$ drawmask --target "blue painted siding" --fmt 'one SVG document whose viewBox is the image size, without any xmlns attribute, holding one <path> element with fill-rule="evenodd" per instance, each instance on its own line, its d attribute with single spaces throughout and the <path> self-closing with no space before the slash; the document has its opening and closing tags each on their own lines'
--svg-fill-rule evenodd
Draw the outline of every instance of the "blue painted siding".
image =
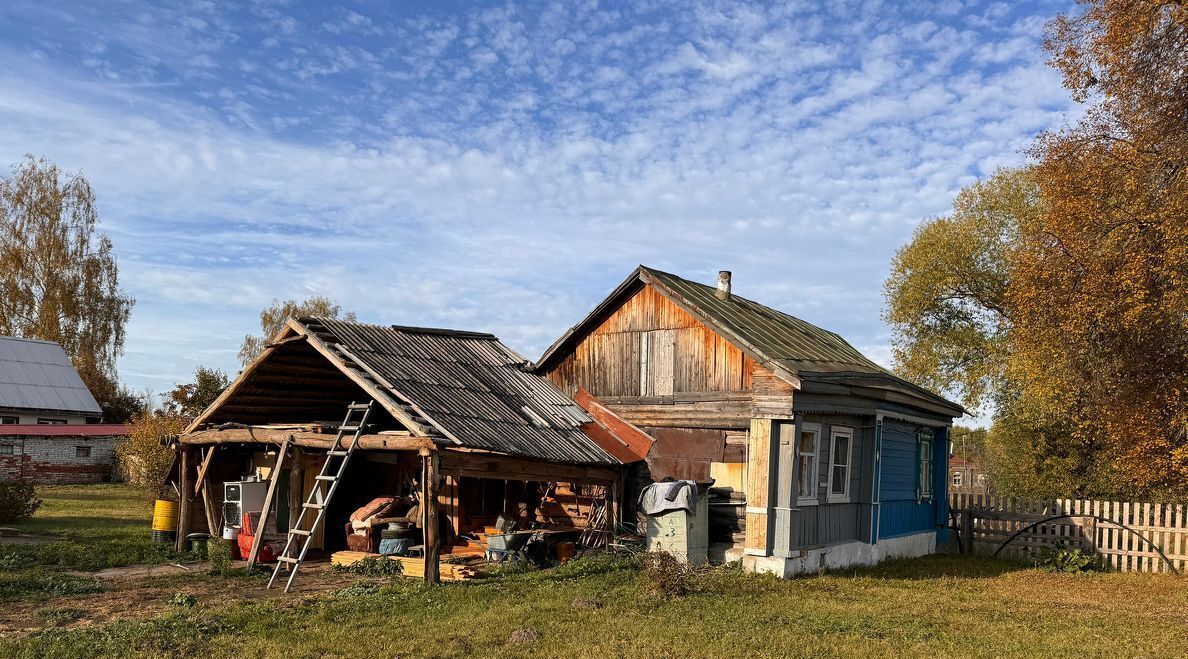
<svg viewBox="0 0 1188 659">
<path fill-rule="evenodd" d="M 936 529 L 944 526 L 947 515 L 947 434 L 942 428 L 935 431 L 933 447 L 933 498 L 929 501 L 917 500 L 917 482 L 919 469 L 917 426 L 885 420 L 882 432 L 881 471 L 878 538 L 887 538 Z"/>
</svg>

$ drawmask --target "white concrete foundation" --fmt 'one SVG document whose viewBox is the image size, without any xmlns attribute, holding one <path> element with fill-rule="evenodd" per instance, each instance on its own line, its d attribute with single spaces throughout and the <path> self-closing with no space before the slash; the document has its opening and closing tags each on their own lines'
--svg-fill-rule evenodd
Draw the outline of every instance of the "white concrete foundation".
<svg viewBox="0 0 1188 659">
<path fill-rule="evenodd" d="M 748 571 L 774 574 L 783 578 L 804 574 L 817 573 L 832 569 L 839 569 L 874 565 L 887 559 L 915 557 L 936 553 L 936 531 L 927 531 L 914 534 L 880 540 L 876 545 L 855 541 L 835 544 L 797 551 L 791 557 L 767 556 L 743 556 L 743 567 Z"/>
</svg>

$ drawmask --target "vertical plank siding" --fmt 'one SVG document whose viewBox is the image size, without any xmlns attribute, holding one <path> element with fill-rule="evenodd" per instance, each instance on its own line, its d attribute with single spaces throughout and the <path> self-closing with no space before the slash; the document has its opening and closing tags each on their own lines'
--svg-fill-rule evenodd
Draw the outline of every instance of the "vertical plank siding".
<svg viewBox="0 0 1188 659">
<path fill-rule="evenodd" d="M 740 350 L 663 296 L 650 286 L 646 286 L 612 313 L 547 375 L 563 390 L 571 394 L 580 387 L 600 397 L 659 396 L 693 392 L 750 391 L 756 364 Z"/>
<path fill-rule="evenodd" d="M 1023 499 L 970 494 L 952 494 L 950 503 L 965 551 L 992 554 L 1011 536 L 1029 525 L 1057 515 L 1083 516 L 1062 519 L 1040 524 L 1015 539 L 1001 551 L 1000 555 L 1029 560 L 1038 559 L 1043 550 L 1061 545 L 1078 548 L 1096 557 L 1101 567 L 1115 571 L 1158 573 L 1170 572 L 1169 565 L 1152 546 L 1158 547 L 1178 572 L 1188 573 L 1188 507 L 1176 504 L 1066 499 Z"/>
</svg>

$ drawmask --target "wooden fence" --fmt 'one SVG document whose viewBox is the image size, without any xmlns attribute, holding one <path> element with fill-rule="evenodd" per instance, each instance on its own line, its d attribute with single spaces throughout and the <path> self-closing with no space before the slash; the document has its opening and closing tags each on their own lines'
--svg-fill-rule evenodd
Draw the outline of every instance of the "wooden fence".
<svg viewBox="0 0 1188 659">
<path fill-rule="evenodd" d="M 1001 550 L 1000 554 L 1028 560 L 1038 558 L 1043 549 L 1063 545 L 1096 555 L 1102 567 L 1115 571 L 1170 572 L 1169 563 L 1181 574 L 1188 574 L 1188 506 L 1178 505 L 1070 499 L 1029 499 L 953 493 L 950 500 L 952 525 L 957 529 L 963 552 L 992 554 L 1013 535 L 1026 529 Z"/>
</svg>

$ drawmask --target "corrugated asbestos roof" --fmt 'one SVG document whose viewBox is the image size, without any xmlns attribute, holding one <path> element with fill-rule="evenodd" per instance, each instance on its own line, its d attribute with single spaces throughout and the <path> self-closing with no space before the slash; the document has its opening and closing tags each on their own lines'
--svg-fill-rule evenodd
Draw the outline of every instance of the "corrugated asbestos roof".
<svg viewBox="0 0 1188 659">
<path fill-rule="evenodd" d="M 587 436 L 580 427 L 593 419 L 552 384 L 549 380 L 526 369 L 527 361 L 490 334 L 421 328 L 370 325 L 323 318 L 301 318 L 301 325 L 320 325 L 361 362 L 385 380 L 397 396 L 411 403 L 464 446 L 554 461 L 615 464 L 619 463 Z"/>
<path fill-rule="evenodd" d="M 13 337 L 0 337 L 0 408 L 10 408 L 64 412 L 95 416 L 102 414 L 100 407 L 71 364 L 70 359 L 59 345 L 52 342 Z"/>
<path fill-rule="evenodd" d="M 545 369 L 567 349 L 593 328 L 594 323 L 645 284 L 650 284 L 667 297 L 778 374 L 781 370 L 802 379 L 844 380 L 859 376 L 868 382 L 878 380 L 879 386 L 950 408 L 959 416 L 962 408 L 938 395 L 902 379 L 870 360 L 839 335 L 785 313 L 732 293 L 726 301 L 716 297 L 716 288 L 642 265 L 589 315 L 558 340 L 540 359 L 538 369 Z"/>
</svg>

